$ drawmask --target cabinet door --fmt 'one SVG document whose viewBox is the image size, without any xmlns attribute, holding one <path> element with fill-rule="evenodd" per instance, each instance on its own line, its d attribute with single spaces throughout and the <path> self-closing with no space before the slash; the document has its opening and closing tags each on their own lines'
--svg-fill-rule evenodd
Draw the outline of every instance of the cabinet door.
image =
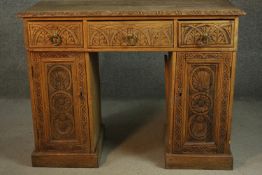
<svg viewBox="0 0 262 175">
<path fill-rule="evenodd" d="M 34 53 L 31 53 L 31 60 L 30 60 L 32 68 L 31 78 L 33 109 L 33 113 L 36 135 L 36 151 L 84 151 L 82 150 L 88 151 L 90 146 L 89 140 L 87 99 L 86 82 L 85 61 L 84 54 L 67 52 L 38 52 Z"/>
<path fill-rule="evenodd" d="M 229 109 L 231 75 L 232 53 L 214 52 L 179 52 L 177 55 L 175 89 L 174 110 L 173 153 L 229 153 L 230 126 L 231 120 Z"/>
</svg>

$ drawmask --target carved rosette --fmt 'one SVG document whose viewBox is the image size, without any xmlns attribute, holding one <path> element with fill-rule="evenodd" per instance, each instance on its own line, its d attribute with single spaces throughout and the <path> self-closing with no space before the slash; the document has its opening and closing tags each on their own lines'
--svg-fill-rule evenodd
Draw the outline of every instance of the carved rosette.
<svg viewBox="0 0 262 175">
<path fill-rule="evenodd" d="M 89 149 L 88 142 L 89 135 L 88 122 L 88 112 L 86 95 L 86 84 L 85 61 L 81 54 L 69 52 L 38 52 L 33 54 L 32 60 L 33 72 L 33 90 L 35 98 L 35 108 L 34 116 L 36 117 L 37 133 L 36 132 L 39 143 L 36 145 L 43 147 L 38 149 L 59 150 L 63 148 L 68 149 L 68 147 L 77 150 Z M 78 135 L 75 120 L 76 118 L 80 118 L 76 121 L 82 126 L 81 130 L 81 136 Z M 78 140 L 77 144 L 62 145 L 62 142 L 66 143 L 67 141 L 72 142 L 72 140 Z M 43 74 L 46 78 L 46 82 L 42 85 L 40 74 Z M 77 99 L 80 105 L 78 110 L 74 103 Z M 82 96 L 78 99 L 75 98 L 80 96 L 73 93 L 81 92 Z M 44 109 L 47 104 L 48 113 L 44 113 Z M 51 142 L 53 141 L 59 141 L 59 146 Z M 79 83 L 79 86 L 73 87 L 74 83 Z M 77 79 L 71 79 L 73 78 L 73 72 L 78 75 L 74 75 Z M 57 57 L 59 61 L 54 60 Z M 50 132 L 45 129 L 49 128 Z M 76 114 L 78 115 L 78 111 L 80 112 L 78 117 Z M 44 99 L 48 100 L 45 103 Z M 48 136 L 47 140 L 44 139 Z M 44 93 L 46 95 L 46 99 Z"/>
<path fill-rule="evenodd" d="M 232 61 L 230 53 L 187 52 L 183 53 L 178 53 L 176 71 L 175 103 L 174 130 L 174 140 L 173 153 L 214 153 L 218 152 L 223 153 L 226 147 L 228 116 L 228 105 L 230 93 L 230 72 Z M 219 106 L 220 112 L 220 116 L 216 115 L 214 108 L 215 104 Z M 211 62 L 195 62 L 196 59 L 215 60 Z M 218 134 L 215 134 L 214 126 L 219 126 Z M 219 118 L 220 122 L 218 124 L 214 117 L 214 115 Z M 184 109 L 183 104 L 187 105 L 187 111 L 185 114 Z M 221 79 L 221 88 L 218 89 L 218 84 Z M 186 126 L 186 131 L 184 134 L 182 127 Z M 187 86 L 183 88 L 184 81 L 186 81 Z M 185 122 L 183 119 L 184 113 L 186 116 Z M 186 103 L 182 100 L 186 98 Z M 186 87 L 186 91 L 182 89 Z M 222 70 L 222 75 L 219 70 Z"/>
<path fill-rule="evenodd" d="M 189 140 L 196 142 L 206 142 L 214 140 L 212 137 L 213 133 L 212 128 L 213 122 L 212 124 L 213 118 L 213 104 L 214 98 L 215 84 L 214 80 L 217 73 L 216 64 L 208 64 L 204 65 L 195 63 L 194 64 L 190 64 L 189 68 L 190 76 L 189 74 L 190 80 L 189 93 L 188 97 L 190 107 L 188 112 L 189 120 L 189 128 L 188 126 L 189 132 Z"/>
<path fill-rule="evenodd" d="M 48 86 L 49 100 L 50 108 L 51 132 L 51 136 L 53 140 L 57 140 L 72 139 L 76 137 L 75 128 L 74 113 L 73 102 L 73 98 L 72 75 L 72 65 L 64 63 L 65 64 L 55 64 L 51 63 L 47 64 Z"/>
</svg>

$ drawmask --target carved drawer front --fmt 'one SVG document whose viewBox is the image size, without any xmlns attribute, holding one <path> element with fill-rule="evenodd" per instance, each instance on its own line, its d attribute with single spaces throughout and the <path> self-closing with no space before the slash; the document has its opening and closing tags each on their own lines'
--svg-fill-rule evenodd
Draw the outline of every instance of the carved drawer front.
<svg viewBox="0 0 262 175">
<path fill-rule="evenodd" d="M 97 48 L 101 47 L 105 48 L 128 47 L 154 47 L 169 48 L 173 47 L 173 21 L 126 21 L 116 22 L 88 22 L 88 43 L 89 47 L 93 48 Z"/>
<path fill-rule="evenodd" d="M 229 132 L 230 116 L 229 112 L 230 88 L 231 83 L 230 79 L 232 59 L 232 53 L 228 52 L 216 52 L 218 53 L 210 52 L 181 52 L 177 54 L 176 77 L 175 93 L 174 116 L 174 124 L 173 153 L 229 153 Z"/>
<path fill-rule="evenodd" d="M 179 47 L 187 47 L 191 48 L 198 47 L 204 47 L 208 48 L 213 47 L 233 47 L 234 43 L 233 44 L 234 32 L 234 22 L 232 21 L 180 21 L 179 24 L 179 30 L 178 34 L 179 42 L 178 40 Z"/>
<path fill-rule="evenodd" d="M 65 48 L 74 47 L 83 47 L 83 33 L 82 22 L 28 22 L 28 37 L 29 47 L 45 47 L 43 48 L 52 47 L 67 47 Z"/>
<path fill-rule="evenodd" d="M 62 52 L 61 53 L 55 52 L 41 52 L 37 53 L 32 53 L 31 59 L 32 71 L 32 90 L 34 102 L 34 115 L 36 134 L 36 147 L 37 151 L 78 151 L 89 150 L 89 146 L 88 113 L 86 84 L 85 59 L 83 54 Z"/>
</svg>

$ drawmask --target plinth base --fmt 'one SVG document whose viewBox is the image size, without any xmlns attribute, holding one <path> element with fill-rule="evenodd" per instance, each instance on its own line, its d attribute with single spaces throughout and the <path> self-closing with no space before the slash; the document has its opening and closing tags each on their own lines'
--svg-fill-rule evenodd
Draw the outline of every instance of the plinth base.
<svg viewBox="0 0 262 175">
<path fill-rule="evenodd" d="M 171 169 L 171 168 L 180 169 L 205 169 L 224 170 L 232 170 L 233 168 L 233 159 L 232 154 L 214 154 L 206 155 L 200 154 L 171 154 L 167 153 L 165 159 L 165 164 L 166 168 Z"/>
</svg>

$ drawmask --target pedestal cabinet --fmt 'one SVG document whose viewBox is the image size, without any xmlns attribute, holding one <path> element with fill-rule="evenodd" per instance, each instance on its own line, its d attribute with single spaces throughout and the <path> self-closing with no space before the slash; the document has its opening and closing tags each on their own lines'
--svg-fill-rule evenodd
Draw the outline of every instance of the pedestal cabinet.
<svg viewBox="0 0 262 175">
<path fill-rule="evenodd" d="M 42 1 L 18 15 L 23 18 L 25 31 L 25 43 L 28 54 L 28 62 L 35 140 L 35 149 L 32 155 L 33 166 L 63 167 L 98 167 L 103 135 L 101 120 L 98 52 L 111 51 L 154 51 L 167 52 L 165 70 L 167 109 L 167 123 L 165 161 L 166 168 L 228 169 L 233 169 L 233 159 L 230 149 L 230 143 L 232 112 L 238 33 L 239 16 L 246 15 L 243 11 L 232 5 L 226 0 L 211 1 L 207 0 L 171 0 L 157 1 L 143 0 L 117 1 L 113 3 L 105 0 L 94 1 Z"/>
<path fill-rule="evenodd" d="M 171 120 L 170 124 L 169 147 L 170 152 L 166 156 L 167 166 L 189 167 L 202 168 L 214 167 L 217 169 L 223 165 L 223 169 L 231 169 L 233 160 L 231 155 L 230 146 L 231 111 L 229 110 L 231 106 L 230 102 L 232 99 L 232 87 L 233 81 L 231 80 L 232 72 L 233 53 L 229 52 L 177 52 L 174 57 L 176 57 L 176 61 L 173 72 L 175 72 L 173 88 L 174 92 L 173 98 Z"/>
<path fill-rule="evenodd" d="M 39 52 L 33 52 L 29 54 L 29 65 L 31 84 L 31 90 L 35 136 L 36 149 L 32 155 L 33 166 L 52 166 L 93 167 L 98 166 L 98 152 L 101 146 L 100 124 L 100 102 L 98 81 L 94 81 L 99 74 L 98 69 L 98 59 L 94 57 L 91 58 L 83 53 L 73 52 Z"/>
</svg>

